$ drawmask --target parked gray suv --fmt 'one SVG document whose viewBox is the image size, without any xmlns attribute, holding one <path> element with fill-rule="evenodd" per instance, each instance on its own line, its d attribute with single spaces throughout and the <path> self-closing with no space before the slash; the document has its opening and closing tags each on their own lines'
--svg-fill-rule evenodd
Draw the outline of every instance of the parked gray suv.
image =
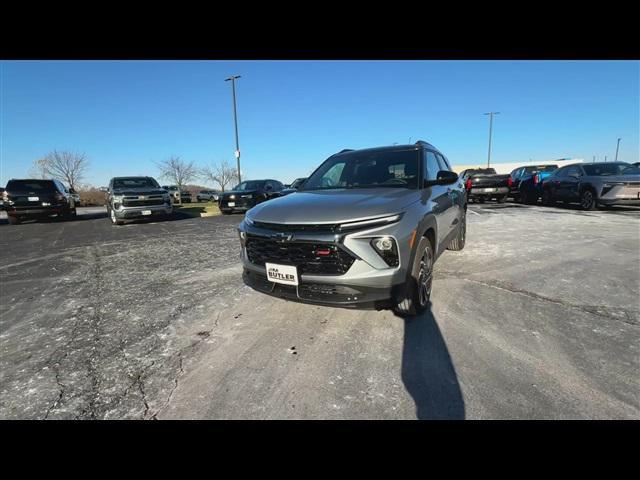
<svg viewBox="0 0 640 480">
<path fill-rule="evenodd" d="M 330 157 L 316 169 L 297 193 L 259 204 L 249 210 L 239 226 L 244 283 L 261 292 L 301 302 L 349 307 L 394 308 L 401 313 L 415 316 L 427 309 L 431 292 L 433 263 L 446 249 L 461 250 L 465 245 L 467 200 L 465 189 L 444 155 L 428 143 L 420 141 L 415 144 L 355 150 L 344 150 Z"/>
<path fill-rule="evenodd" d="M 107 210 L 112 224 L 121 225 L 126 220 L 155 217 L 167 218 L 173 211 L 169 194 L 166 190 L 162 189 L 156 180 L 151 177 L 115 177 L 110 180 L 108 187 L 101 189 L 107 193 Z"/>
</svg>

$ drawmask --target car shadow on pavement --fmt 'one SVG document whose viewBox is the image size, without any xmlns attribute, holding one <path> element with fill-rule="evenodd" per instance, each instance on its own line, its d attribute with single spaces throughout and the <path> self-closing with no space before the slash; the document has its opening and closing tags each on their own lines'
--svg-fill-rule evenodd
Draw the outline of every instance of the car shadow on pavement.
<svg viewBox="0 0 640 480">
<path fill-rule="evenodd" d="M 405 324 L 402 360 L 402 379 L 416 406 L 416 414 L 418 419 L 432 420 L 461 420 L 465 418 L 465 406 L 458 379 L 445 342 L 431 310 L 431 303 L 428 310 L 421 315 L 413 317 L 403 317 Z"/>
</svg>

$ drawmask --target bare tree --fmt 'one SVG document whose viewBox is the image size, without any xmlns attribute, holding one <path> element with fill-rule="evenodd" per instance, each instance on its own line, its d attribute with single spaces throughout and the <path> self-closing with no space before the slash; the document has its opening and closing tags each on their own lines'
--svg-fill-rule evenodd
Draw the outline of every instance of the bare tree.
<svg viewBox="0 0 640 480">
<path fill-rule="evenodd" d="M 34 160 L 33 164 L 31 168 L 28 172 L 28 175 L 33 178 L 46 179 L 49 175 L 46 166 L 46 162 L 47 164 L 45 157 L 40 159 Z"/>
<path fill-rule="evenodd" d="M 70 188 L 75 189 L 84 177 L 88 166 L 88 161 L 85 154 L 66 151 L 53 151 L 45 156 L 44 158 L 35 162 L 34 168 L 37 168 L 36 172 L 40 173 L 44 176 L 48 176 L 67 183 Z"/>
<path fill-rule="evenodd" d="M 160 177 L 168 179 L 181 190 L 187 184 L 199 176 L 198 170 L 193 161 L 189 162 L 185 162 L 178 156 L 172 156 L 167 159 L 156 163 L 156 164 L 160 171 Z"/>
<path fill-rule="evenodd" d="M 229 164 L 228 160 L 222 160 L 210 166 L 204 167 L 201 171 L 201 176 L 212 182 L 217 183 L 220 187 L 221 191 L 224 192 L 227 185 L 238 180 L 237 170 Z"/>
</svg>

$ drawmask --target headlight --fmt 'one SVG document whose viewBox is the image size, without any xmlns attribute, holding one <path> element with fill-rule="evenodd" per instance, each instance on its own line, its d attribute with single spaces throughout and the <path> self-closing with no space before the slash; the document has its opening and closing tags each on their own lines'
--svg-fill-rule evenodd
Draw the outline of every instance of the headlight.
<svg viewBox="0 0 640 480">
<path fill-rule="evenodd" d="M 112 198 L 115 204 L 116 203 L 122 203 L 124 196 L 125 195 L 114 195 Z"/>
<path fill-rule="evenodd" d="M 235 195 L 231 195 L 230 194 L 229 199 L 233 199 L 232 200 L 236 198 Z"/>
<path fill-rule="evenodd" d="M 251 194 L 247 194 L 249 195 L 241 195 L 241 198 L 249 198 L 249 199 L 253 198 L 253 195 Z"/>
<path fill-rule="evenodd" d="M 392 267 L 398 266 L 399 262 L 399 259 L 397 247 L 395 240 L 393 238 L 388 236 L 373 238 L 370 243 L 374 249 L 387 264 Z"/>
</svg>

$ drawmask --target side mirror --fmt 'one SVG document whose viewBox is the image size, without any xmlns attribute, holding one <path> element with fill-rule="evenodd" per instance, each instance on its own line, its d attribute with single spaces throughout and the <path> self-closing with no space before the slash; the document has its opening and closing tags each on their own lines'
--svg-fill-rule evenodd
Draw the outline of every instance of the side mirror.
<svg viewBox="0 0 640 480">
<path fill-rule="evenodd" d="M 273 186 L 269 184 L 265 186 L 265 191 L 269 192 L 273 190 Z"/>
<path fill-rule="evenodd" d="M 442 170 L 437 173 L 436 180 L 425 180 L 423 186 L 424 188 L 436 185 L 449 185 L 454 183 L 459 179 L 458 174 L 447 170 Z"/>
<path fill-rule="evenodd" d="M 102 192 L 106 193 L 108 192 L 108 188 L 106 187 L 101 187 L 98 189 Z"/>
</svg>

